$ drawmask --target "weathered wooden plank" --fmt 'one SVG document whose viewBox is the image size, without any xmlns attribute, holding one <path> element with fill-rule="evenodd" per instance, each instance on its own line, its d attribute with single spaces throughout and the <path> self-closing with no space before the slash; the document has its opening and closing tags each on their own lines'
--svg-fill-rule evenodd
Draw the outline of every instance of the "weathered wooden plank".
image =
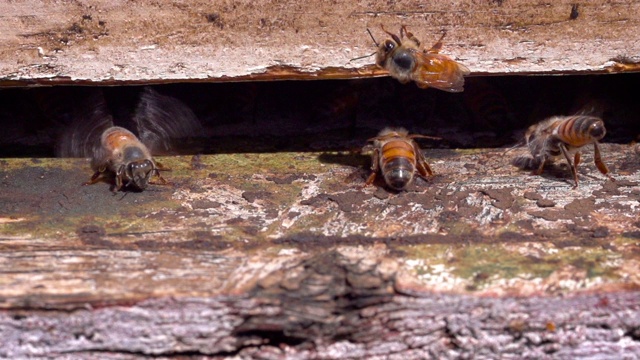
<svg viewBox="0 0 640 360">
<path fill-rule="evenodd" d="M 410 296 L 394 288 L 399 280 L 395 268 L 379 257 L 383 252 L 372 251 L 364 255 L 354 248 L 328 252 L 282 269 L 257 286 L 251 295 L 219 296 L 214 298 L 174 297 L 143 301 L 130 306 L 87 307 L 68 312 L 11 310 L 0 313 L 0 355 L 7 358 L 65 356 L 72 357 L 131 358 L 209 355 L 211 359 L 238 358 L 302 359 L 308 358 L 345 359 L 493 358 L 546 358 L 573 359 L 594 357 L 632 359 L 640 353 L 638 334 L 640 327 L 638 292 L 601 294 L 582 294 L 566 297 L 503 298 L 414 292 Z"/>
<path fill-rule="evenodd" d="M 604 144 L 605 157 L 618 181 L 612 183 L 598 174 L 586 153 L 579 187 L 573 190 L 567 169 L 552 168 L 542 176 L 532 176 L 509 165 L 501 150 L 454 151 L 450 150 L 429 150 L 429 157 L 438 176 L 430 183 L 417 180 L 406 193 L 392 194 L 377 186 L 362 188 L 366 161 L 348 154 L 281 153 L 277 154 L 234 154 L 192 157 L 162 158 L 173 170 L 166 175 L 172 185 L 154 186 L 146 192 L 111 194 L 108 184 L 79 186 L 91 173 L 84 159 L 32 160 L 8 159 L 3 161 L 2 229 L 3 269 L 11 269 L 4 275 L 4 308 L 33 302 L 34 295 L 46 306 L 48 297 L 68 296 L 63 302 L 111 300 L 105 293 L 95 293 L 96 281 L 105 284 L 99 288 L 111 292 L 114 300 L 162 295 L 191 294 L 187 278 L 192 270 L 194 285 L 207 278 L 207 287 L 197 286 L 200 295 L 245 291 L 252 286 L 257 271 L 265 274 L 283 265 L 277 259 L 273 264 L 261 249 L 273 247 L 313 253 L 335 245 L 370 245 L 381 242 L 407 256 L 407 263 L 424 285 L 436 291 L 470 289 L 484 293 L 538 294 L 564 289 L 564 271 L 577 277 L 566 286 L 568 290 L 624 287 L 636 283 L 637 260 L 633 250 L 637 245 L 639 184 L 637 154 L 627 145 Z M 42 286 L 34 283 L 31 276 L 36 264 L 57 264 L 36 270 Z M 243 265 L 251 276 L 233 278 Z M 162 276 L 148 269 L 172 269 Z M 180 260 L 182 251 L 189 257 Z"/>
<path fill-rule="evenodd" d="M 365 1 L 343 3 L 274 1 L 214 2 L 198 0 L 182 1 L 75 1 L 21 1 L 0 3 L 0 78 L 3 84 L 91 82 L 111 83 L 118 82 L 218 81 L 282 78 L 296 79 L 365 77 L 382 73 L 371 66 L 372 58 L 349 62 L 353 58 L 371 53 L 375 48 L 365 29 L 370 28 L 379 41 L 385 37 L 380 24 L 396 32 L 400 24 L 406 24 L 427 46 L 436 41 L 442 31 L 446 31 L 444 52 L 467 65 L 474 74 L 638 71 L 640 2 L 634 0 L 577 2 L 571 1 L 540 2 L 527 0 L 434 2 L 410 1 L 395 2 Z"/>
<path fill-rule="evenodd" d="M 123 356 L 201 354 L 253 357 L 268 352 L 274 358 L 385 358 L 459 357 L 540 357 L 575 358 L 590 356 L 619 357 L 640 353 L 638 218 L 640 163 L 632 145 L 604 144 L 603 152 L 617 182 L 610 182 L 597 172 L 587 152 L 580 174 L 581 186 L 574 190 L 566 167 L 552 167 L 542 176 L 532 176 L 509 165 L 509 160 L 525 150 L 426 150 L 427 157 L 438 176 L 429 183 L 419 180 L 404 193 L 390 193 L 377 186 L 363 188 L 367 159 L 347 153 L 296 153 L 228 154 L 160 158 L 173 171 L 165 174 L 171 185 L 157 185 L 141 193 L 111 194 L 108 183 L 80 186 L 92 173 L 82 159 L 3 159 L 0 205 L 0 347 L 4 357 L 47 356 L 53 354 Z"/>
</svg>

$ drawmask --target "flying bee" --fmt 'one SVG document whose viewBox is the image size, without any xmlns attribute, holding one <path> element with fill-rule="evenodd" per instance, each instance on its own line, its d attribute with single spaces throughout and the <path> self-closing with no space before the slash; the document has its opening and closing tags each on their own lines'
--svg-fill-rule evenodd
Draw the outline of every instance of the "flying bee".
<svg viewBox="0 0 640 360">
<path fill-rule="evenodd" d="M 400 36 L 387 31 L 381 26 L 383 31 L 392 37 L 378 44 L 369 31 L 369 33 L 378 49 L 376 53 L 376 65 L 387 70 L 391 76 L 404 84 L 413 81 L 421 88 L 431 87 L 450 92 L 463 92 L 464 76 L 471 72 L 468 68 L 445 55 L 439 53 L 443 45 L 442 40 L 445 34 L 428 50 L 420 51 L 420 41 L 403 25 L 400 29 Z"/>
<path fill-rule="evenodd" d="M 600 172 L 612 180 L 607 167 L 602 160 L 598 142 L 607 134 L 603 121 L 597 117 L 585 115 L 575 115 L 573 116 L 554 116 L 530 127 L 525 134 L 525 140 L 533 158 L 526 158 L 523 163 L 522 157 L 514 159 L 514 165 L 534 169 L 534 174 L 539 175 L 543 172 L 544 165 L 562 156 L 567 160 L 575 182 L 574 188 L 578 186 L 577 167 L 581 159 L 579 150 L 589 144 L 594 144 L 594 163 Z M 573 162 L 569 155 L 574 154 Z"/>
<path fill-rule="evenodd" d="M 131 132 L 121 127 L 114 126 L 107 129 L 102 133 L 100 144 L 95 146 L 91 162 L 91 167 L 95 172 L 89 181 L 83 185 L 88 185 L 96 183 L 106 173 L 111 173 L 115 175 L 115 192 L 125 187 L 131 186 L 139 190 L 144 190 L 150 182 L 150 178 L 154 174 L 158 177 L 162 184 L 166 184 L 166 180 L 160 176 L 159 170 L 165 170 L 154 161 L 147 147 Z"/>
<path fill-rule="evenodd" d="M 385 128 L 375 137 L 368 140 L 369 142 L 373 142 L 373 146 L 369 145 L 365 147 L 365 150 L 372 149 L 372 172 L 366 182 L 365 186 L 373 183 L 378 173 L 381 172 L 386 183 L 389 187 L 397 191 L 404 190 L 412 181 L 417 170 L 419 176 L 426 180 L 434 174 L 431 168 L 424 157 L 418 145 L 414 140 L 416 138 L 428 138 L 437 139 L 437 138 L 421 135 L 414 134 L 410 135 L 406 129 L 402 128 Z"/>
</svg>

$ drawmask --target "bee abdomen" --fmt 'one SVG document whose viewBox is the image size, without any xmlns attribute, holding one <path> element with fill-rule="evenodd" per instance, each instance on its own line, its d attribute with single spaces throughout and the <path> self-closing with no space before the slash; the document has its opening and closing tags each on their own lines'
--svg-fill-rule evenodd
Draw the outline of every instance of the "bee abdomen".
<svg viewBox="0 0 640 360">
<path fill-rule="evenodd" d="M 580 147 L 599 140 L 605 135 L 605 129 L 602 120 L 596 117 L 581 115 L 579 116 L 573 116 L 566 119 L 558 126 L 556 133 L 559 139 L 568 144 L 575 147 Z"/>
<path fill-rule="evenodd" d="M 386 182 L 392 189 L 400 190 L 407 186 L 412 180 L 415 170 L 414 163 L 410 159 L 403 157 L 397 157 L 384 164 L 382 170 Z"/>
<path fill-rule="evenodd" d="M 382 147 L 381 167 L 383 175 L 387 184 L 394 189 L 400 190 L 407 186 L 412 180 L 415 170 L 416 157 L 413 146 L 406 141 L 390 141 Z"/>
<path fill-rule="evenodd" d="M 415 162 L 415 155 L 413 146 L 409 142 L 401 140 L 393 140 L 386 143 L 382 148 L 382 156 L 383 162 L 389 161 L 393 159 L 398 157 L 409 158 L 413 162 Z"/>
</svg>

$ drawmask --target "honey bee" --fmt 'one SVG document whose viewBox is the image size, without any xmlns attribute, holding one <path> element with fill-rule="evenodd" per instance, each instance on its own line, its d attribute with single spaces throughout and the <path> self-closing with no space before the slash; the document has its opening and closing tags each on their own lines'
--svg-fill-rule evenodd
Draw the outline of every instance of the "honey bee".
<svg viewBox="0 0 640 360">
<path fill-rule="evenodd" d="M 391 76 L 404 84 L 413 81 L 421 88 L 431 87 L 450 92 L 463 92 L 464 76 L 471 72 L 468 68 L 445 55 L 439 54 L 445 34 L 428 50 L 420 51 L 420 41 L 403 25 L 400 29 L 400 37 L 386 30 L 381 26 L 383 31 L 392 37 L 379 44 L 372 38 L 378 49 L 376 53 L 376 65 L 387 70 Z"/>
<path fill-rule="evenodd" d="M 373 146 L 369 145 L 365 147 L 365 150 L 373 149 L 372 158 L 372 173 L 368 178 L 365 185 L 369 185 L 374 182 L 378 172 L 381 172 L 386 183 L 389 187 L 397 191 L 404 190 L 412 181 L 417 170 L 419 176 L 426 180 L 434 174 L 431 168 L 424 157 L 418 145 L 414 140 L 416 138 L 435 138 L 427 136 L 414 134 L 410 135 L 406 129 L 402 128 L 385 128 L 375 137 L 368 140 L 369 142 L 373 142 Z"/>
<path fill-rule="evenodd" d="M 154 174 L 158 177 L 162 184 L 166 184 L 166 180 L 160 176 L 159 170 L 165 170 L 154 161 L 147 147 L 131 132 L 121 127 L 114 126 L 105 130 L 101 136 L 100 144 L 95 147 L 91 161 L 91 167 L 95 172 L 89 181 L 82 185 L 90 185 L 96 183 L 106 173 L 111 173 L 115 175 L 115 185 L 114 192 L 130 186 L 138 190 L 144 190 L 150 182 L 150 178 Z"/>
<path fill-rule="evenodd" d="M 594 163 L 600 172 L 612 180 L 607 167 L 602 160 L 598 143 L 606 134 L 604 123 L 600 118 L 586 115 L 576 115 L 572 116 L 554 116 L 530 127 L 525 134 L 526 143 L 533 157 L 525 159 L 522 165 L 522 158 L 514 159 L 514 165 L 535 169 L 534 174 L 539 175 L 543 172 L 544 165 L 562 156 L 566 159 L 570 167 L 575 184 L 574 188 L 578 186 L 577 166 L 580 162 L 580 148 L 590 144 L 594 144 Z M 574 154 L 573 162 L 569 155 Z"/>
</svg>

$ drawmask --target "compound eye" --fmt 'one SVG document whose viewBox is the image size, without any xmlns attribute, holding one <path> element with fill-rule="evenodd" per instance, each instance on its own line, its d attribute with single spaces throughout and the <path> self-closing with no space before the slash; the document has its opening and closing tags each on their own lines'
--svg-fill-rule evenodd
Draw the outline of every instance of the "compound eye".
<svg viewBox="0 0 640 360">
<path fill-rule="evenodd" d="M 385 50 L 385 51 L 389 52 L 393 50 L 396 46 L 396 45 L 393 41 L 389 40 L 386 40 L 383 45 Z"/>
</svg>

